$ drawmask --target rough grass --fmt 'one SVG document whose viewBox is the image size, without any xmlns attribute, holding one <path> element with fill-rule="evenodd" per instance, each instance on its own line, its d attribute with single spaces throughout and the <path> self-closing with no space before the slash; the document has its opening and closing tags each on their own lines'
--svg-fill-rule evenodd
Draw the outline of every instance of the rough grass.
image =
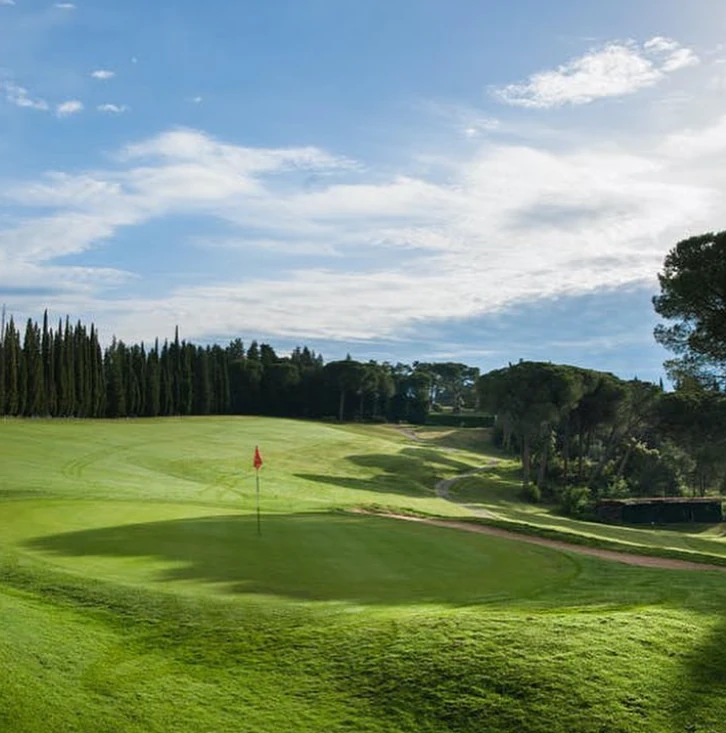
<svg viewBox="0 0 726 733">
<path fill-rule="evenodd" d="M 0 669 L 0 731 L 24 731 L 303 731 L 521 731 L 525 733 L 721 732 L 726 711 L 726 590 L 721 573 L 690 573 L 636 568 L 485 536 L 335 511 L 371 503 L 441 514 L 457 510 L 432 495 L 434 482 L 482 462 L 469 435 L 438 435 L 444 442 L 413 445 L 391 428 L 347 428 L 271 420 L 202 419 L 111 423 L 13 421 L 0 425 Z M 257 537 L 250 453 L 258 441 L 264 456 L 262 537 Z"/>
<path fill-rule="evenodd" d="M 521 498 L 521 468 L 518 462 L 485 448 L 479 460 L 482 469 L 475 475 L 462 478 L 451 487 L 450 494 L 455 501 L 464 503 L 474 509 L 484 509 L 496 515 L 501 521 L 493 523 L 513 530 L 570 540 L 574 542 L 633 552 L 716 562 L 726 559 L 726 524 L 690 524 L 647 527 L 610 525 L 591 521 L 584 521 L 563 516 L 552 506 L 524 502 Z"/>
</svg>

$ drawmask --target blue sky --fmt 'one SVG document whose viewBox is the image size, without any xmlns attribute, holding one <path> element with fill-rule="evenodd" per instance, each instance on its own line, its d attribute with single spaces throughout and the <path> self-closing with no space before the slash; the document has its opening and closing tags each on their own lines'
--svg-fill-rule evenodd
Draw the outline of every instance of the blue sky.
<svg viewBox="0 0 726 733">
<path fill-rule="evenodd" d="M 106 339 L 145 340 L 171 335 L 177 322 L 186 338 L 198 341 L 259 338 L 283 349 L 305 342 L 332 359 L 346 354 L 392 360 L 456 359 L 491 369 L 523 357 L 566 362 L 657 380 L 666 353 L 653 342 L 655 277 L 669 248 L 688 235 L 726 228 L 726 5 L 716 1 L 615 0 L 607 3 L 463 0 L 194 2 L 0 0 L 0 299 L 18 319 L 50 312 L 95 320 Z"/>
</svg>

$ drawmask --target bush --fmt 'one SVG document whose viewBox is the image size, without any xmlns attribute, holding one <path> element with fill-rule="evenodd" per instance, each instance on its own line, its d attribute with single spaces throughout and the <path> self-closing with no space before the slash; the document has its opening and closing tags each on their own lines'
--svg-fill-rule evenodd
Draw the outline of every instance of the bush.
<svg viewBox="0 0 726 733">
<path fill-rule="evenodd" d="M 611 499 L 626 498 L 631 495 L 631 488 L 629 483 L 625 478 L 622 477 L 618 478 L 612 478 L 608 483 L 599 493 L 599 498 L 604 499 Z"/>
<path fill-rule="evenodd" d="M 579 518 L 583 517 L 590 513 L 592 508 L 592 499 L 590 491 L 586 486 L 567 486 L 560 491 L 558 497 L 561 511 L 568 516 Z"/>
<path fill-rule="evenodd" d="M 521 496 L 523 500 L 532 503 L 539 503 L 541 500 L 541 492 L 539 487 L 535 483 L 531 483 L 527 486 L 522 488 Z"/>
</svg>

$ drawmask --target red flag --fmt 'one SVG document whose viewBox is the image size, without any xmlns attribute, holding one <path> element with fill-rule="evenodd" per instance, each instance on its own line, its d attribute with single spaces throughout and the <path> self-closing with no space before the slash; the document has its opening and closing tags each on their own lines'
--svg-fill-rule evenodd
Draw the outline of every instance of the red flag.
<svg viewBox="0 0 726 733">
<path fill-rule="evenodd" d="M 256 445 L 253 462 L 254 469 L 258 470 L 263 465 L 263 461 L 259 451 L 259 449 Z"/>
</svg>

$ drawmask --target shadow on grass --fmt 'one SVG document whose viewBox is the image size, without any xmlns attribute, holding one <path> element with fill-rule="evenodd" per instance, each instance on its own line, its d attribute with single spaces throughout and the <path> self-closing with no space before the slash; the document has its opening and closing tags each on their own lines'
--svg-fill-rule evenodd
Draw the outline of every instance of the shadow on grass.
<svg viewBox="0 0 726 733">
<path fill-rule="evenodd" d="M 704 640 L 700 643 L 688 654 L 673 686 L 674 692 L 674 699 L 672 720 L 674 733 L 714 733 L 724 730 L 724 716 L 726 711 L 726 621 L 722 619 L 711 630 Z M 714 709 L 713 702 L 720 701 L 720 709 Z"/>
<path fill-rule="evenodd" d="M 400 604 L 433 603 L 464 605 L 523 596 L 572 576 L 572 563 L 558 553 L 528 546 L 514 553 L 510 542 L 382 518 L 336 514 L 294 514 L 263 516 L 261 537 L 257 535 L 255 516 L 230 515 L 126 525 L 39 537 L 26 544 L 30 549 L 62 557 L 147 558 L 152 562 L 106 566 L 117 576 L 119 572 L 128 573 L 130 582 L 193 581 L 220 585 L 223 592 L 280 596 L 301 600 L 348 601 L 370 604 Z M 104 573 L 105 566 L 94 563 L 94 572 Z"/>
<path fill-rule="evenodd" d="M 491 444 L 491 428 L 453 428 L 426 426 L 418 430 L 419 437 L 423 443 L 436 447 L 458 450 L 464 450 L 476 453 L 483 453 L 487 455 L 499 455 L 500 451 Z"/>
<path fill-rule="evenodd" d="M 487 468 L 475 476 L 466 478 L 456 483 L 451 489 L 451 493 L 459 502 L 504 505 L 526 509 L 528 505 L 521 500 L 522 482 L 522 473 L 520 468 L 516 466 L 499 465 Z"/>
<path fill-rule="evenodd" d="M 423 448 L 407 448 L 396 454 L 367 454 L 346 456 L 346 460 L 359 467 L 377 470 L 381 472 L 369 478 L 361 478 L 320 474 L 296 474 L 297 477 L 314 482 L 351 489 L 417 497 L 434 497 L 437 482 L 453 472 L 464 472 L 472 470 L 471 465 L 443 455 L 435 450 Z"/>
<path fill-rule="evenodd" d="M 472 470 L 472 465 L 461 461 L 446 455 L 434 449 L 422 447 L 410 447 L 402 450 L 398 455 L 413 458 L 419 461 L 425 462 L 447 467 L 460 472 L 464 472 Z M 353 457 L 359 459 L 371 457 L 369 456 Z M 365 462 L 360 461 L 357 465 L 366 465 Z M 372 456 L 375 458 L 379 456 Z"/>
</svg>

